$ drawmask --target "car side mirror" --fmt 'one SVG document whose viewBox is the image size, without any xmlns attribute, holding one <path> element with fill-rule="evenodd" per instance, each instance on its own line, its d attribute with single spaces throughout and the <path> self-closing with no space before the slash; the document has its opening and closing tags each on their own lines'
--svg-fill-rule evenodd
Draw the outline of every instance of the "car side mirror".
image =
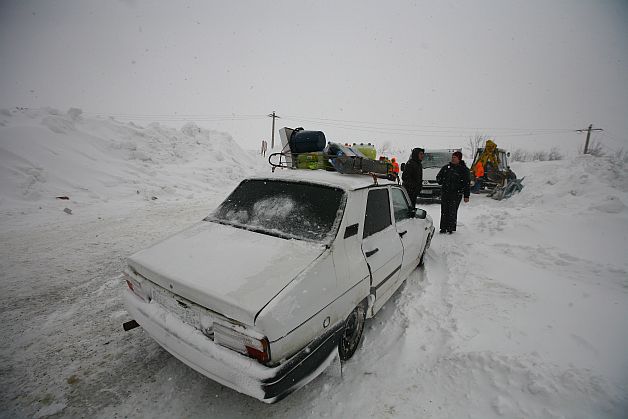
<svg viewBox="0 0 628 419">
<path fill-rule="evenodd" d="M 424 219 L 426 218 L 427 214 L 427 213 L 425 210 L 421 209 L 416 209 L 414 210 L 415 214 L 415 218 Z"/>
<path fill-rule="evenodd" d="M 400 171 L 404 171 L 405 169 L 405 163 L 401 163 L 400 167 Z"/>
</svg>

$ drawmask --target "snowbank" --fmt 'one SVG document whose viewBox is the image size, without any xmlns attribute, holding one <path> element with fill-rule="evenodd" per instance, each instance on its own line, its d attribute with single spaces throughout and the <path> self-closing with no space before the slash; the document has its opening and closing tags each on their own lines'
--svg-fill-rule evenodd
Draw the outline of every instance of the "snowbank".
<svg viewBox="0 0 628 419">
<path fill-rule="evenodd" d="M 58 200 L 68 201 L 75 206 L 112 202 L 164 199 L 171 200 L 190 199 L 210 191 L 223 190 L 225 184 L 231 185 L 253 170 L 260 162 L 245 151 L 227 134 L 200 128 L 191 122 L 177 130 L 154 123 L 144 126 L 107 119 L 84 118 L 80 109 L 72 108 L 65 113 L 52 109 L 31 110 L 5 109 L 0 112 L 0 211 L 7 213 L 36 211 L 40 209 L 60 206 Z"/>
</svg>

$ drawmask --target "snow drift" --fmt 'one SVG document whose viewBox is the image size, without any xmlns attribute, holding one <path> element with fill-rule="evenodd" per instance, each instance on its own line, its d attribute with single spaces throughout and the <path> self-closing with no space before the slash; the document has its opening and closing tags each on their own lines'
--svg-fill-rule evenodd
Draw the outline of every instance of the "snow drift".
<svg viewBox="0 0 628 419">
<path fill-rule="evenodd" d="M 84 118 L 80 109 L 73 108 L 64 113 L 54 109 L 28 110 L 0 110 L 0 208 L 7 210 L 31 211 L 50 204 L 57 197 L 67 197 L 79 205 L 135 199 L 137 194 L 141 199 L 189 199 L 200 193 L 224 189 L 223 183 L 231 184 L 254 167 L 253 159 L 228 134 L 202 129 L 190 121 L 179 130 L 152 123 L 145 127 L 130 122 L 124 123 L 109 119 Z"/>
</svg>

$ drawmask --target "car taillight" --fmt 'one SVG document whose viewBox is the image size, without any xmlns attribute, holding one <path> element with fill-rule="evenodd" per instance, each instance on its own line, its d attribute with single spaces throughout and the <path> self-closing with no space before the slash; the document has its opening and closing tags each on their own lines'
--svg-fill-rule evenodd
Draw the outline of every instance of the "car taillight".
<svg viewBox="0 0 628 419">
<path fill-rule="evenodd" d="M 146 302 L 150 302 L 152 298 L 150 290 L 148 287 L 144 287 L 142 283 L 125 272 L 124 277 L 129 288 L 133 293 Z"/>
<path fill-rule="evenodd" d="M 237 325 L 226 325 L 214 322 L 213 326 L 214 338 L 214 342 L 221 345 L 253 358 L 263 363 L 270 361 L 270 350 L 269 343 L 267 338 L 248 329 L 244 334 L 245 328 Z"/>
</svg>

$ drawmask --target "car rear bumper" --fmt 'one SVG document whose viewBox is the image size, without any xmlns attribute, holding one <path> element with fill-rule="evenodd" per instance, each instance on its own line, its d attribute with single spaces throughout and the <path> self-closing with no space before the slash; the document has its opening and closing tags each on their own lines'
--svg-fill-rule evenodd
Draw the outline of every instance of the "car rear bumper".
<svg viewBox="0 0 628 419">
<path fill-rule="evenodd" d="M 299 352 L 276 367 L 267 367 L 253 359 L 216 344 L 209 338 L 198 330 L 179 319 L 176 315 L 154 302 L 146 303 L 129 290 L 125 290 L 125 301 L 128 312 L 153 339 L 174 356 L 195 370 L 221 384 L 267 403 L 274 403 L 306 384 L 320 374 L 336 358 L 341 323 L 320 337 L 311 342 Z"/>
</svg>

